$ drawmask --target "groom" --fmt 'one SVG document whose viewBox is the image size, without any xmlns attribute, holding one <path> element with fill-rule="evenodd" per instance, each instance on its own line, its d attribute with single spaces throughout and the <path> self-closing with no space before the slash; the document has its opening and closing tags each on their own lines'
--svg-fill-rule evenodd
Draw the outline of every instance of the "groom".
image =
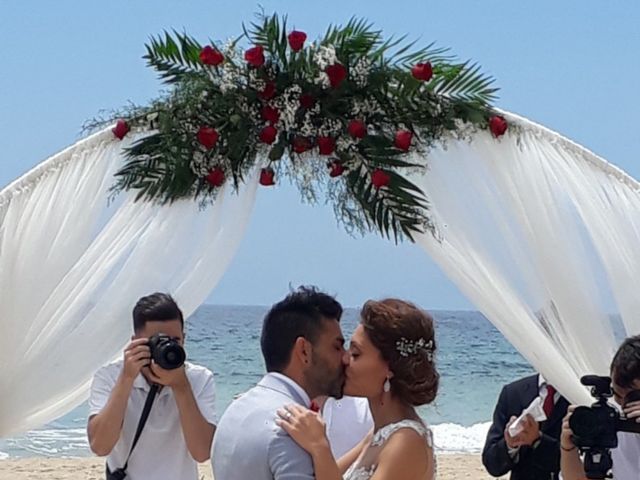
<svg viewBox="0 0 640 480">
<path fill-rule="evenodd" d="M 257 385 L 232 403 L 223 415 L 218 425 L 211 455 L 215 480 L 294 480 L 315 479 L 311 457 L 274 423 L 277 409 L 293 402 L 309 407 L 313 398 L 323 394 L 341 398 L 344 381 L 344 367 L 347 359 L 339 323 L 343 308 L 334 298 L 311 287 L 301 287 L 271 308 L 264 320 L 261 338 L 261 346 L 267 372 Z"/>
</svg>

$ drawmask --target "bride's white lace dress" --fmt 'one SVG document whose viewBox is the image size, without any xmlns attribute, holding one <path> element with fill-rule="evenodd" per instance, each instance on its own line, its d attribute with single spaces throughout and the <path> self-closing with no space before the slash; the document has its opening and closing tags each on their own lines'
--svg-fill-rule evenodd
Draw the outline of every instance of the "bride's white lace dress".
<svg viewBox="0 0 640 480">
<path fill-rule="evenodd" d="M 412 429 L 425 438 L 428 446 L 433 449 L 433 442 L 431 430 L 419 421 L 411 420 L 404 420 L 399 422 L 386 425 L 376 432 L 373 437 L 369 447 L 350 467 L 343 476 L 343 480 L 369 480 L 373 475 L 377 467 L 377 457 L 383 446 L 393 433 L 401 429 L 406 428 Z M 435 468 L 435 457 L 434 464 L 433 479 L 436 475 Z"/>
</svg>

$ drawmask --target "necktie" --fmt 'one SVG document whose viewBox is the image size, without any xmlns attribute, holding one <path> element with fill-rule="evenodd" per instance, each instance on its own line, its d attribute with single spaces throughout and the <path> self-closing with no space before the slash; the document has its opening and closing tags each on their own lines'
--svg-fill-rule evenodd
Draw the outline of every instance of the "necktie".
<svg viewBox="0 0 640 480">
<path fill-rule="evenodd" d="M 550 385 L 547 385 L 547 394 L 543 404 L 543 409 L 548 420 L 549 419 L 553 410 L 554 406 L 554 398 L 556 391 L 554 387 Z"/>
<path fill-rule="evenodd" d="M 314 400 L 312 400 L 310 406 L 310 410 L 314 412 L 319 412 L 320 409 L 318 403 Z"/>
</svg>

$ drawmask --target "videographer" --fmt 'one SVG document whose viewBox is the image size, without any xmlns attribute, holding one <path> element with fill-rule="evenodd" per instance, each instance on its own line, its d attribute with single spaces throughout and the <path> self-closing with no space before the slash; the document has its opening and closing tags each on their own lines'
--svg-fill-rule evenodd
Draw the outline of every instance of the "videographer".
<svg viewBox="0 0 640 480">
<path fill-rule="evenodd" d="M 640 391 L 640 335 L 628 338 L 624 341 L 613 358 L 610 370 L 612 380 L 611 384 L 614 400 L 622 408 L 627 420 L 640 423 L 640 401 L 624 401 L 630 393 Z M 637 480 L 640 476 L 640 434 L 617 431 L 618 447 L 611 449 L 612 472 L 614 480 Z M 568 413 L 564 419 L 561 437 L 561 471 L 564 480 L 583 480 L 586 475 L 579 451 L 574 442 L 574 433 L 570 426 L 570 419 L 576 407 L 571 406 Z"/>
<path fill-rule="evenodd" d="M 124 351 L 124 358 L 100 368 L 94 376 L 89 399 L 88 437 L 91 450 L 99 456 L 107 456 L 107 479 L 148 480 L 197 480 L 197 462 L 208 461 L 215 429 L 215 391 L 213 373 L 204 367 L 184 362 L 186 355 L 183 349 L 185 335 L 183 314 L 171 296 L 163 293 L 155 293 L 139 299 L 133 310 L 133 324 L 134 336 Z M 137 431 L 142 423 L 139 439 L 132 450 Z M 141 421 L 144 410 L 148 415 L 145 423 Z"/>
</svg>

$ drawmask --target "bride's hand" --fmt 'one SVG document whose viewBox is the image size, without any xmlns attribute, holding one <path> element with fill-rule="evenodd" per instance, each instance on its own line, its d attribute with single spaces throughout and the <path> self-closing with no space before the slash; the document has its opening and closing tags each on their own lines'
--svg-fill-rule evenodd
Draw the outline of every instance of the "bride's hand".
<svg viewBox="0 0 640 480">
<path fill-rule="evenodd" d="M 293 404 L 285 407 L 277 411 L 278 417 L 275 422 L 280 426 L 305 450 L 311 454 L 318 452 L 321 449 L 329 448 L 328 441 L 326 435 L 326 426 L 320 415 L 306 408 Z"/>
</svg>

